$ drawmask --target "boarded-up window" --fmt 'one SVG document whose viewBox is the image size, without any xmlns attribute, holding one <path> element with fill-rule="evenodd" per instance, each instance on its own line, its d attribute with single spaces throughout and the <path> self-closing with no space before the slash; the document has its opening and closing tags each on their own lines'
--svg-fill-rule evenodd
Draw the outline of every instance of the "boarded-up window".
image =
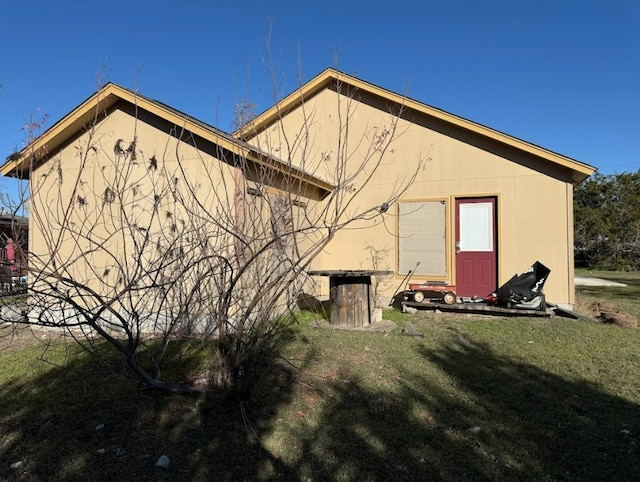
<svg viewBox="0 0 640 482">
<path fill-rule="evenodd" d="M 446 276 L 446 206 L 444 201 L 428 201 L 424 202 L 399 202 L 399 274 L 406 274 L 411 270 L 415 269 L 414 274 L 428 276 Z M 419 267 L 415 267 L 419 261 Z"/>
</svg>

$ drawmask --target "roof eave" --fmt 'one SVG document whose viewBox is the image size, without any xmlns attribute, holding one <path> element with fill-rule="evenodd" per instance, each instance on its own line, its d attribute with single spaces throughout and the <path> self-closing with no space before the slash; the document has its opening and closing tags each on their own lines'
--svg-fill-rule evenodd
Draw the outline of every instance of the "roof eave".
<svg viewBox="0 0 640 482">
<path fill-rule="evenodd" d="M 31 168 L 49 152 L 53 151 L 69 138 L 69 132 L 76 132 L 92 120 L 98 118 L 100 114 L 118 101 L 119 97 L 115 91 L 119 87 L 110 83 L 87 99 L 72 111 L 47 130 L 27 146 L 9 159 L 0 168 L 0 173 L 5 176 L 14 177 L 21 179 L 28 179 Z"/>
<path fill-rule="evenodd" d="M 581 182 L 595 172 L 597 168 L 538 146 L 496 130 L 387 90 L 331 68 L 328 68 L 258 116 L 245 126 L 234 132 L 234 136 L 245 141 L 265 130 L 287 112 L 313 96 L 333 81 L 346 83 L 358 89 L 366 91 L 407 108 L 432 117 L 509 146 L 571 170 L 574 184 Z"/>
<path fill-rule="evenodd" d="M 37 138 L 28 146 L 5 162 L 0 168 L 2 175 L 28 180 L 30 170 L 49 153 L 53 152 L 65 142 L 76 132 L 96 120 L 108 109 L 121 100 L 128 102 L 164 119 L 220 146 L 233 154 L 278 171 L 283 174 L 288 175 L 319 188 L 321 197 L 324 197 L 335 188 L 323 180 L 274 158 L 270 158 L 253 147 L 231 136 L 224 135 L 204 126 L 201 122 L 181 114 L 165 105 L 148 99 L 110 82 L 90 97 Z"/>
<path fill-rule="evenodd" d="M 295 107 L 305 100 L 311 97 L 324 88 L 332 81 L 338 78 L 341 73 L 332 68 L 328 68 L 306 83 L 300 86 L 294 91 L 283 99 L 274 103 L 274 105 L 233 133 L 233 136 L 246 141 L 270 126 L 292 107 Z"/>
</svg>

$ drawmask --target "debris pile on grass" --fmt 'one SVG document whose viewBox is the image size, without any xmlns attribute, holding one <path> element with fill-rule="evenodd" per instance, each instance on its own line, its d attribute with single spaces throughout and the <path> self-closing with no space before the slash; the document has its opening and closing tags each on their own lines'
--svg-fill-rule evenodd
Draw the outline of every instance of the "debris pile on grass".
<svg viewBox="0 0 640 482">
<path fill-rule="evenodd" d="M 607 324 L 615 324 L 615 325 L 627 328 L 638 328 L 638 321 L 636 317 L 626 312 L 616 309 L 611 303 L 605 302 L 595 301 L 591 303 L 590 308 L 596 318 Z"/>
</svg>

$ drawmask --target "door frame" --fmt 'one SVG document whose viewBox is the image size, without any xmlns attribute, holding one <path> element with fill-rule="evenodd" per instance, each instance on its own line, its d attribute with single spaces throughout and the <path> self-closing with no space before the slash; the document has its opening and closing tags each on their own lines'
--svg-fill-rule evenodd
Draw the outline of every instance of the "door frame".
<svg viewBox="0 0 640 482">
<path fill-rule="evenodd" d="M 458 218 L 458 201 L 471 200 L 493 200 L 493 239 L 495 255 L 495 290 L 500 286 L 500 280 L 499 276 L 500 268 L 500 237 L 500 225 L 499 221 L 500 213 L 500 195 L 496 193 L 487 193 L 485 194 L 459 195 L 452 196 L 451 223 L 450 239 L 451 239 L 450 249 L 451 255 L 451 270 L 453 282 L 457 286 L 459 281 L 457 265 L 457 248 L 456 244 L 459 233 Z"/>
</svg>

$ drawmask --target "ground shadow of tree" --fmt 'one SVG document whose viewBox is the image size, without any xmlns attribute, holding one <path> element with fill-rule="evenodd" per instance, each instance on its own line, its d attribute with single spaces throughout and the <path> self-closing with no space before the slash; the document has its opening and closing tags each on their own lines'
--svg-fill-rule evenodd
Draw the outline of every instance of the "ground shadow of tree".
<svg viewBox="0 0 640 482">
<path fill-rule="evenodd" d="M 204 396 L 177 395 L 148 390 L 135 379 L 113 373 L 125 371 L 119 358 L 105 359 L 100 364 L 94 357 L 71 347 L 72 356 L 62 365 L 45 369 L 41 375 L 24 380 L 14 378 L 0 388 L 0 480 L 48 481 L 53 480 L 131 481 L 154 480 L 252 480 L 265 471 L 263 461 L 274 463 L 246 425 L 251 419 L 250 407 L 212 395 Z M 275 395 L 268 403 L 286 404 L 289 391 L 286 384 L 272 388 Z M 159 455 L 168 455 L 172 464 L 166 469 L 154 468 Z M 290 369 L 279 367 L 278 380 L 284 381 L 289 378 Z M 198 361 L 186 358 L 180 361 L 183 367 Z M 263 413 L 274 413 L 273 409 L 265 403 Z M 280 467 L 278 472 L 286 474 L 286 467 Z M 21 462 L 18 468 L 10 468 L 16 462 Z"/>
<path fill-rule="evenodd" d="M 425 363 L 445 373 L 444 378 L 399 366 L 393 389 L 370 388 L 347 369 L 341 375 L 318 386 L 323 406 L 318 421 L 298 424 L 291 435 L 297 445 L 293 459 L 282 459 L 263 444 L 280 422 L 281 410 L 294 402 L 296 373 L 284 365 L 264 384 L 268 394 L 258 404 L 250 405 L 226 401 L 214 396 L 193 398 L 155 393 L 141 388 L 136 381 L 116 376 L 87 355 L 74 356 L 69 364 L 49 370 L 35 380 L 14 380 L 0 388 L 0 480 L 440 480 L 640 480 L 640 461 L 635 443 L 640 429 L 637 405 L 606 393 L 589 383 L 562 379 L 531 365 L 499 355 L 486 345 L 462 338 L 431 350 L 416 340 L 415 350 Z M 154 469 L 154 462 L 162 453 L 172 458 L 169 469 Z M 302 362 L 302 369 L 315 357 L 311 348 Z M 17 470 L 8 467 L 17 460 L 24 462 Z M 631 431 L 631 436 L 620 433 L 623 428 Z"/>
<path fill-rule="evenodd" d="M 358 380 L 351 378 L 332 383 L 333 395 L 325 408 L 319 426 L 305 437 L 300 457 L 295 463 L 297 475 L 314 480 L 640 480 L 640 460 L 635 440 L 640 430 L 637 405 L 609 394 L 588 383 L 565 380 L 527 364 L 498 355 L 485 344 L 462 340 L 431 350 L 420 344 L 415 346 L 425 360 L 443 370 L 454 391 L 448 391 L 427 377 L 410 372 L 401 383 L 402 390 L 395 394 L 363 389 Z M 621 433 L 622 429 L 630 430 L 634 436 Z"/>
</svg>

